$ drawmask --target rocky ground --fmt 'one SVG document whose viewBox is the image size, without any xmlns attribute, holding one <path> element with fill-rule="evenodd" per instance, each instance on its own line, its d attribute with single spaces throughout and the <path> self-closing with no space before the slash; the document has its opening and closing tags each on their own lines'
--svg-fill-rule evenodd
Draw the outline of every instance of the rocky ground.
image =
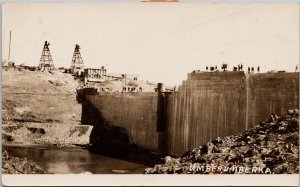
<svg viewBox="0 0 300 187">
<path fill-rule="evenodd" d="M 11 157 L 13 156 L 8 155 L 7 151 L 3 149 L 2 154 L 2 174 L 48 174 L 48 173 L 32 161 L 25 158 Z"/>
<path fill-rule="evenodd" d="M 299 110 L 289 110 L 286 115 L 279 118 L 274 114 L 271 115 L 269 121 L 261 123 L 253 128 L 242 133 L 222 138 L 218 138 L 206 144 L 193 149 L 189 150 L 180 157 L 177 158 L 169 156 L 164 158 L 164 164 L 159 164 L 151 168 L 144 169 L 146 174 L 171 174 L 175 173 L 182 174 L 234 174 L 238 173 L 255 174 L 294 174 L 299 173 Z"/>
</svg>

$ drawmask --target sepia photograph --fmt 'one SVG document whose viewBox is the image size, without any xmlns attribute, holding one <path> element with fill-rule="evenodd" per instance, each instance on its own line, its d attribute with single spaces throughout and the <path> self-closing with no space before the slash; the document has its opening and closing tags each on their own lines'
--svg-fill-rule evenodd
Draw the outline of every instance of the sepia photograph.
<svg viewBox="0 0 300 187">
<path fill-rule="evenodd" d="M 219 177 L 235 177 L 243 185 L 265 184 L 272 185 L 299 185 L 299 63 L 300 51 L 299 44 L 300 6 L 296 3 L 199 3 L 187 0 L 131 0 L 124 3 L 118 1 L 91 3 L 2 3 L 2 183 L 6 185 L 47 185 L 56 183 L 53 177 L 68 177 L 64 185 L 86 178 L 86 184 L 110 185 L 102 180 L 104 176 L 111 177 L 110 183 L 125 185 L 142 178 L 140 184 L 180 185 L 195 181 L 195 185 L 237 184 L 229 180 L 213 180 Z M 282 177 L 288 177 L 279 183 L 275 183 Z M 24 181 L 27 175 L 31 180 Z M 49 184 L 43 176 L 48 177 Z"/>
</svg>

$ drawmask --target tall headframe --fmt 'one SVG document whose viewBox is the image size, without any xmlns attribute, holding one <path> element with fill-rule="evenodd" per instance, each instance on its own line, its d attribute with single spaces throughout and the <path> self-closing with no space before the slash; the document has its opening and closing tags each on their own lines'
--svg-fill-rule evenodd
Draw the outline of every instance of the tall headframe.
<svg viewBox="0 0 300 187">
<path fill-rule="evenodd" d="M 49 48 L 50 43 L 46 41 L 45 41 L 42 53 L 40 60 L 40 63 L 38 68 L 43 71 L 46 70 L 53 70 L 54 68 L 54 66 L 51 54 Z"/>
<path fill-rule="evenodd" d="M 80 50 L 80 46 L 77 44 L 76 43 L 75 48 L 72 59 L 71 66 L 70 65 L 71 73 L 72 73 L 76 75 L 81 75 L 82 72 L 83 74 L 84 69 L 84 65 L 83 60 L 81 56 Z"/>
</svg>

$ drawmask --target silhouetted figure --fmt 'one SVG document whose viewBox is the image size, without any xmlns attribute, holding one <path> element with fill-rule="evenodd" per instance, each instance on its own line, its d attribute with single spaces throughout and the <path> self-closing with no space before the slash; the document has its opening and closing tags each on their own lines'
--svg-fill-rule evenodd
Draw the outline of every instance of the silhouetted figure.
<svg viewBox="0 0 300 187">
<path fill-rule="evenodd" d="M 217 66 L 215 66 L 215 70 L 217 70 Z"/>
<path fill-rule="evenodd" d="M 248 73 L 250 73 L 250 67 L 248 67 Z"/>
<path fill-rule="evenodd" d="M 237 71 L 237 67 L 233 67 L 233 71 Z"/>
<path fill-rule="evenodd" d="M 227 64 L 223 63 L 221 67 L 222 70 L 225 71 L 227 70 L 227 66 L 229 66 Z"/>
<path fill-rule="evenodd" d="M 208 66 L 206 66 L 206 71 L 208 71 Z"/>
<path fill-rule="evenodd" d="M 251 67 L 251 71 L 254 72 L 254 67 Z"/>
<path fill-rule="evenodd" d="M 240 67 L 242 71 L 243 69 L 243 65 L 241 63 Z"/>
<path fill-rule="evenodd" d="M 260 67 L 258 65 L 257 69 L 258 73 L 260 71 Z"/>
<path fill-rule="evenodd" d="M 298 66 L 296 64 L 295 72 L 297 72 L 298 68 Z"/>
<path fill-rule="evenodd" d="M 214 67 L 210 67 L 210 71 L 214 71 Z"/>
</svg>

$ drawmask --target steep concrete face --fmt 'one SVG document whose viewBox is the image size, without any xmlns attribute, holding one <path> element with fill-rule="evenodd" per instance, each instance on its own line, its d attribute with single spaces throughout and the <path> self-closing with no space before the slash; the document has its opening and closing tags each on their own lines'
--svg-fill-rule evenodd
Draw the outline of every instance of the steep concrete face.
<svg viewBox="0 0 300 187">
<path fill-rule="evenodd" d="M 276 73 L 244 74 L 244 72 L 200 72 L 188 74 L 188 77 L 179 88 L 178 92 L 169 93 L 165 92 L 151 93 L 101 93 L 94 95 L 85 95 L 86 102 L 83 102 L 83 121 L 87 124 L 115 126 L 120 127 L 125 130 L 130 140 L 139 146 L 150 149 L 175 155 L 179 155 L 185 152 L 187 149 L 199 146 L 218 137 L 222 137 L 241 132 L 267 119 L 272 112 L 282 116 L 288 109 L 299 108 L 299 73 Z M 115 135 L 109 138 L 114 139 Z"/>
<path fill-rule="evenodd" d="M 198 146 L 220 136 L 221 137 L 239 132 L 245 129 L 245 120 L 246 112 L 245 108 L 246 104 L 246 92 L 245 77 L 243 72 L 202 72 L 188 74 L 187 80 L 183 82 L 183 84 L 179 92 L 168 96 L 168 112 L 167 116 L 168 146 L 168 152 L 175 154 L 180 154 L 190 148 Z"/>
<path fill-rule="evenodd" d="M 273 112 L 278 115 L 283 115 L 289 109 L 299 108 L 299 73 L 264 73 L 262 74 L 253 74 L 247 75 L 248 86 L 247 88 L 248 102 L 247 111 L 248 118 L 246 122 L 251 127 L 261 121 L 267 120 L 271 112 Z"/>
<path fill-rule="evenodd" d="M 113 142 L 112 139 L 117 139 L 125 133 L 127 134 L 130 142 L 151 150 L 158 150 L 157 117 L 157 93 L 114 93 L 100 93 L 96 95 L 87 95 L 83 110 L 88 112 L 83 113 L 83 120 L 87 123 L 97 126 L 105 126 L 111 129 L 112 128 L 120 127 L 121 129 L 117 129 L 120 133 L 111 130 L 107 130 L 102 134 L 107 138 L 105 139 L 99 137 L 99 140 Z M 93 136 L 97 135 L 92 132 Z M 103 133 L 103 130 L 98 131 Z M 123 142 L 125 140 L 119 139 Z"/>
</svg>

